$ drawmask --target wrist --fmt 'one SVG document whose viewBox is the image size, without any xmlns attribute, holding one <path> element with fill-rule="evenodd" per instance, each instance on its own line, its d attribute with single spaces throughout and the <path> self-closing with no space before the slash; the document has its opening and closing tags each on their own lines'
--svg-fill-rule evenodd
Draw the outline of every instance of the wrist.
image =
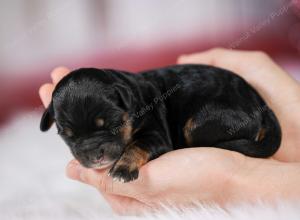
<svg viewBox="0 0 300 220">
<path fill-rule="evenodd" d="M 235 201 L 253 201 L 260 200 L 270 202 L 275 201 L 279 198 L 280 199 L 296 199 L 300 200 L 300 163 L 286 163 L 268 159 L 247 158 L 247 159 L 240 171 L 234 178 L 234 182 L 236 190 L 234 192 L 233 197 Z"/>
</svg>

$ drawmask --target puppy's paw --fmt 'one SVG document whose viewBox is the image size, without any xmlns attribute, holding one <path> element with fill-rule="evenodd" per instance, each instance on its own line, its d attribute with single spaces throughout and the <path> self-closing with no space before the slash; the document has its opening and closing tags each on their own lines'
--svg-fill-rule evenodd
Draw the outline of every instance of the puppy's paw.
<svg viewBox="0 0 300 220">
<path fill-rule="evenodd" d="M 109 172 L 109 174 L 113 179 L 118 180 L 122 182 L 129 182 L 134 180 L 138 178 L 139 173 L 139 169 L 145 164 L 147 163 L 149 157 L 149 153 L 147 151 L 143 150 L 138 147 L 134 145 L 129 145 L 128 147 L 120 158 L 113 166 Z"/>
<path fill-rule="evenodd" d="M 117 180 L 124 183 L 132 181 L 138 178 L 139 171 L 137 167 L 133 168 L 129 166 L 123 164 L 118 165 L 118 163 L 116 163 L 111 169 L 109 172 L 109 175 L 115 180 Z"/>
</svg>

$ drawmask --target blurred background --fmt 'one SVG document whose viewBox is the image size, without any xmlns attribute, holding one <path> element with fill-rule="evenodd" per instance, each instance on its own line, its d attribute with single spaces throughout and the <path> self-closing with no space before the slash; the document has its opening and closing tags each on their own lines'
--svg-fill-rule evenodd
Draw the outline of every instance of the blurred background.
<svg viewBox="0 0 300 220">
<path fill-rule="evenodd" d="M 38 219 L 114 219 L 106 203 L 98 193 L 92 188 L 69 179 L 65 175 L 64 167 L 72 157 L 62 140 L 57 136 L 55 128 L 45 134 L 39 131 L 39 122 L 43 108 L 38 96 L 38 89 L 42 83 L 50 81 L 50 73 L 53 68 L 63 65 L 72 69 L 82 67 L 115 68 L 132 71 L 136 71 L 173 64 L 179 55 L 201 51 L 215 47 L 222 47 L 235 49 L 262 50 L 270 55 L 294 77 L 300 79 L 300 0 L 187 0 L 64 0 L 0 0 L 0 179 L 0 219 Z"/>
<path fill-rule="evenodd" d="M 292 74 L 296 77 L 299 71 L 300 37 L 300 1 L 272 0 L 221 0 L 186 0 L 124 0 L 120 1 L 114 0 L 68 0 L 64 1 L 56 0 L 1 0 L 0 9 L 0 126 L 13 117 L 17 112 L 39 108 L 41 103 L 38 97 L 38 87 L 43 83 L 50 80 L 49 72 L 55 67 L 62 65 L 72 68 L 87 67 L 86 66 L 115 68 L 134 71 L 157 67 L 175 63 L 178 55 L 200 51 L 216 46 L 237 49 L 262 50 L 269 54 Z"/>
</svg>

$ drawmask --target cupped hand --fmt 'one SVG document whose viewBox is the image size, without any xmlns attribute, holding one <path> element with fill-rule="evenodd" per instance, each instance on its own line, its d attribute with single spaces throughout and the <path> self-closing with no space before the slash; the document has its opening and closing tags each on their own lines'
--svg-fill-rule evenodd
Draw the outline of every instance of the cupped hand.
<svg viewBox="0 0 300 220">
<path fill-rule="evenodd" d="M 88 184 L 97 188 L 115 211 L 121 214 L 137 214 L 145 211 L 159 208 L 162 203 L 179 206 L 187 205 L 194 201 L 215 202 L 222 205 L 230 202 L 250 199 L 250 195 L 259 196 L 259 193 L 252 192 L 248 194 L 236 189 L 240 187 L 237 180 L 239 176 L 245 176 L 249 169 L 249 164 L 253 164 L 250 169 L 256 170 L 260 169 L 261 165 L 272 161 L 245 157 L 239 153 L 213 148 L 190 148 L 167 153 L 143 166 L 140 171 L 139 177 L 136 181 L 125 183 L 114 182 L 107 174 L 108 170 L 96 170 L 83 168 L 76 160 L 71 161 L 67 167 L 67 175 L 71 178 Z M 300 125 L 295 119 L 300 118 L 296 110 L 299 104 L 299 85 L 265 55 L 259 52 L 230 51 L 222 49 L 215 49 L 203 53 L 181 56 L 178 63 L 201 63 L 219 66 L 233 71 L 239 74 L 255 87 L 275 112 L 281 124 L 283 131 L 283 141 L 280 151 L 275 155 L 276 159 L 288 161 L 300 161 L 300 150 L 296 147 L 300 146 L 300 135 L 296 135 L 300 129 Z M 53 90 L 56 83 L 70 71 L 65 68 L 57 68 L 51 74 L 53 83 L 43 85 L 40 90 L 40 95 L 44 105 L 47 106 L 50 102 Z"/>
<path fill-rule="evenodd" d="M 81 166 L 74 160 L 70 162 L 67 168 L 67 175 L 71 178 L 93 186 L 98 189 L 111 206 L 114 211 L 120 214 L 140 214 L 146 211 L 155 211 L 161 209 L 162 205 L 178 207 L 188 207 L 199 202 L 217 203 L 222 206 L 230 202 L 234 202 L 238 199 L 244 200 L 233 190 L 236 184 L 235 180 L 235 176 L 240 172 L 240 168 L 245 166 L 248 162 L 246 157 L 238 153 L 214 148 L 190 148 L 170 152 L 144 165 L 140 170 L 138 179 L 134 181 L 126 183 L 115 181 L 107 174 L 109 170 L 98 170 L 88 169 Z"/>
</svg>

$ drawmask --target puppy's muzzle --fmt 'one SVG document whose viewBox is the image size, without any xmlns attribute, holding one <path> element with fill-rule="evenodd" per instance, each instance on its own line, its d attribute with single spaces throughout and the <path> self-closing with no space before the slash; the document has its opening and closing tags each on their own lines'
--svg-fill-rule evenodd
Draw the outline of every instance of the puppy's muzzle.
<svg viewBox="0 0 300 220">
<path fill-rule="evenodd" d="M 103 168 L 113 164 L 120 156 L 121 154 L 121 148 L 117 145 L 113 143 L 107 143 L 100 145 L 92 146 L 89 144 L 88 146 L 84 145 L 79 146 L 75 147 L 77 149 L 73 149 L 72 152 L 75 158 L 84 166 L 88 168 Z"/>
</svg>

